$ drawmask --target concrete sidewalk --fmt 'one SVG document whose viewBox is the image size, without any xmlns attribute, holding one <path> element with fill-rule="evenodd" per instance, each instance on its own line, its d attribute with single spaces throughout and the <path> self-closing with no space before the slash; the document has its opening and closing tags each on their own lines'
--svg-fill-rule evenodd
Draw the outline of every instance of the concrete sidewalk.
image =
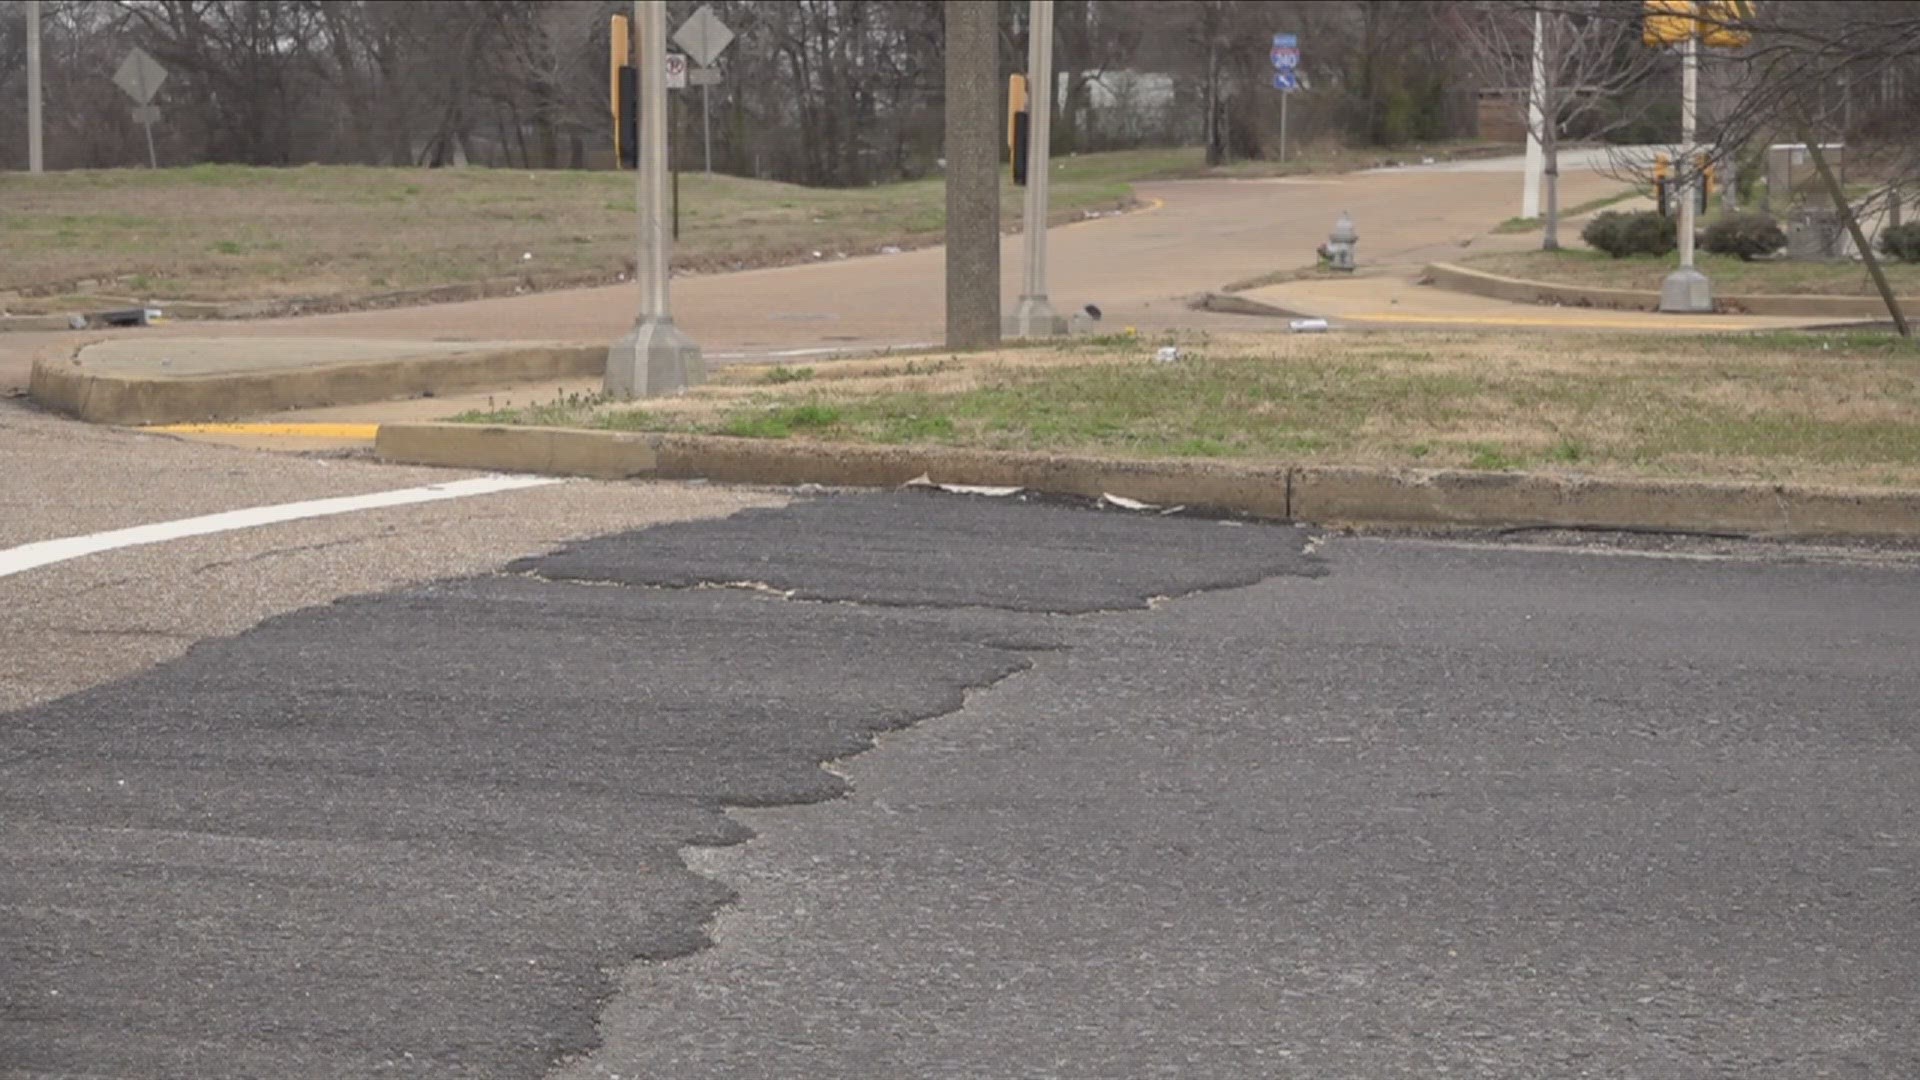
<svg viewBox="0 0 1920 1080">
<path fill-rule="evenodd" d="M 39 405 L 94 423 L 145 424 L 239 418 L 279 410 L 359 403 L 530 380 L 588 375 L 604 364 L 604 346 L 572 347 L 552 341 L 434 342 L 397 340 L 277 337 L 196 338 L 167 337 L 145 341 L 122 338 L 84 346 L 69 358 L 36 361 L 29 391 Z"/>
<path fill-rule="evenodd" d="M 1407 169 L 1376 173 L 1245 181 L 1215 180 L 1175 181 L 1137 185 L 1148 210 L 1056 228 L 1050 234 L 1051 296 L 1062 312 L 1095 304 L 1105 313 L 1103 327 L 1250 327 L 1253 319 L 1190 311 L 1187 298 L 1291 265 L 1307 265 L 1339 213 L 1350 212 L 1362 231 L 1362 264 L 1408 268 L 1450 257 L 1510 212 L 1519 187 L 1518 160 L 1480 164 L 1497 174 L 1453 174 Z M 943 331 L 943 250 L 931 248 L 890 255 L 824 260 L 816 264 L 675 279 L 673 291 L 675 318 L 714 360 L 804 350 L 861 350 L 939 341 Z M 624 285 L 418 307 L 239 322 L 207 322 L 100 332 L 13 333 L 0 340 L 0 386 L 21 385 L 34 357 L 69 358 L 76 345 L 92 340 L 134 340 L 160 357 L 183 349 L 167 339 L 300 338 L 409 342 L 565 342 L 606 346 L 628 329 L 637 305 L 634 285 Z M 1022 287 L 1022 247 L 1017 236 L 1002 241 L 1003 301 L 1010 307 Z M 1578 201 L 1617 190 L 1618 183 L 1596 173 L 1571 173 L 1562 180 L 1566 198 Z"/>
<path fill-rule="evenodd" d="M 1238 293 L 1238 297 L 1278 309 L 1326 318 L 1340 325 L 1402 328 L 1435 327 L 1559 330 L 1610 330 L 1681 333 L 1735 332 L 1830 325 L 1834 318 L 1736 315 L 1671 315 L 1648 312 L 1516 303 L 1421 285 L 1419 269 L 1405 269 L 1394 272 L 1332 280 L 1318 278 L 1283 283 Z"/>
<path fill-rule="evenodd" d="M 1086 330 L 1289 332 L 1278 319 L 1192 309 L 1188 299 L 1296 262 L 1304 266 L 1335 216 L 1350 211 L 1360 226 L 1363 273 L 1351 279 L 1294 281 L 1234 294 L 1258 305 L 1328 318 L 1343 326 L 1702 332 L 1786 328 L 1821 320 L 1740 316 L 1669 316 L 1511 303 L 1417 285 L 1426 262 L 1456 257 L 1459 250 L 1520 250 L 1538 242 L 1533 234 L 1488 234 L 1514 193 L 1494 178 L 1518 168 L 1505 161 L 1476 162 L 1472 172 L 1409 168 L 1347 175 L 1247 181 L 1203 180 L 1141 185 L 1149 210 L 1053 229 L 1053 297 L 1063 312 L 1096 302 L 1106 317 Z M 627 328 L 634 309 L 631 285 L 410 308 L 249 322 L 181 324 L 85 334 L 12 334 L 0 343 L 0 383 L 23 380 L 26 361 L 40 362 L 33 395 L 47 406 L 103 423 L 169 423 L 240 419 L 353 426 L 357 433 L 387 421 L 436 419 L 536 394 L 594 391 L 607 344 Z M 942 251 L 937 249 L 675 280 L 675 314 L 716 364 L 751 360 L 802 362 L 937 342 L 941 337 Z M 1573 203 L 1619 189 L 1617 182 L 1594 172 L 1568 172 L 1562 198 Z M 1002 244 L 1004 292 L 1010 305 L 1021 285 L 1019 239 L 1008 236 Z M 276 442 L 289 437 L 283 428 L 214 436 Z M 366 440 L 334 430 L 305 445 L 353 445 Z"/>
</svg>

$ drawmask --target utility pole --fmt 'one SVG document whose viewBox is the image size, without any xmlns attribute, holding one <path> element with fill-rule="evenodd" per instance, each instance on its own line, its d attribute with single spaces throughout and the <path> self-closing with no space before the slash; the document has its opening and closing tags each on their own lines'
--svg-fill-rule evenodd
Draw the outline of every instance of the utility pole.
<svg viewBox="0 0 1920 1080">
<path fill-rule="evenodd" d="M 1523 186 L 1523 201 L 1521 217 L 1530 219 L 1540 217 L 1541 180 L 1544 161 L 1542 139 L 1546 90 L 1546 73 L 1544 61 L 1543 12 L 1535 11 L 1534 16 Z"/>
<path fill-rule="evenodd" d="M 1028 101 L 1029 116 L 1027 169 L 1024 211 L 1025 272 L 1024 287 L 1016 312 L 1008 321 L 1007 333 L 1020 338 L 1056 336 L 1066 332 L 1066 322 L 1048 302 L 1046 249 L 1049 190 L 1050 123 L 1054 93 L 1052 67 L 1054 0 L 1032 0 L 1030 8 L 1028 77 L 1030 90 Z"/>
<path fill-rule="evenodd" d="M 27 0 L 25 7 L 26 21 L 26 65 L 27 71 L 29 172 L 40 175 L 44 170 L 40 0 Z"/>
<path fill-rule="evenodd" d="M 947 0 L 944 9 L 946 23 L 944 133 L 946 165 L 946 345 L 952 349 L 996 346 L 1000 339 L 1000 252 L 998 72 L 998 0 Z"/>
<path fill-rule="evenodd" d="M 669 307 L 670 238 L 666 200 L 667 124 L 666 46 L 667 42 L 665 0 L 634 0 L 634 21 L 639 42 L 634 54 L 639 72 L 640 143 L 636 174 L 638 232 L 636 279 L 640 289 L 640 308 L 633 329 L 610 348 L 603 384 L 607 393 L 622 397 L 655 396 L 675 392 L 704 381 L 704 364 L 698 347 L 674 326 Z"/>
<path fill-rule="evenodd" d="M 1694 231 L 1695 219 L 1694 185 L 1699 182 L 1695 143 L 1700 32 L 1697 23 L 1687 35 L 1682 45 L 1683 81 L 1681 152 L 1675 171 L 1679 184 L 1678 242 L 1680 266 L 1663 280 L 1659 309 L 1665 312 L 1712 312 L 1713 306 L 1710 280 L 1695 267 Z"/>
<path fill-rule="evenodd" d="M 1211 0 L 1207 9 L 1206 26 L 1208 68 L 1205 94 L 1207 114 L 1204 130 L 1206 143 L 1205 161 L 1210 168 L 1224 163 L 1223 139 L 1219 122 L 1220 101 L 1218 52 L 1220 43 L 1221 0 Z"/>
</svg>

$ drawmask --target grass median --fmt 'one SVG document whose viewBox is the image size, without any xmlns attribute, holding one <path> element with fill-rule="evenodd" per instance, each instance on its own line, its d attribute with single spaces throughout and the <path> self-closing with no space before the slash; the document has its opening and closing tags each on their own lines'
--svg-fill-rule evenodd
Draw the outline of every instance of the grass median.
<svg viewBox="0 0 1920 1080">
<path fill-rule="evenodd" d="M 201 165 L 174 169 L 75 170 L 36 176 L 0 172 L 0 306 L 16 313 L 74 310 L 98 295 L 193 301 L 353 298 L 455 285 L 510 283 L 540 289 L 611 279 L 632 261 L 635 185 L 633 173 L 475 168 L 435 169 L 317 166 L 289 168 Z M 945 229 L 944 183 L 938 178 L 857 188 L 820 188 L 688 171 L 678 181 L 681 231 L 673 261 L 683 270 L 716 271 L 823 260 L 938 243 Z M 1055 159 L 1050 200 L 1055 222 L 1121 209 L 1135 201 L 1131 184 L 1156 179 L 1342 170 L 1374 163 L 1379 153 L 1329 149 L 1292 163 L 1248 162 L 1209 171 L 1198 147 L 1071 155 Z M 1019 223 L 1024 190 L 1002 180 L 1003 222 Z M 1476 144 L 1454 144 L 1436 154 L 1474 149 Z"/>
<path fill-rule="evenodd" d="M 754 438 L 1089 453 L 1134 458 L 1224 458 L 1274 462 L 1557 471 L 1618 475 L 1920 486 L 1920 353 L 1900 340 L 1878 334 L 1665 336 L 1386 333 L 1345 336 L 1143 338 L 1126 334 L 984 353 L 879 358 L 800 367 L 720 368 L 713 383 L 676 398 L 637 404 L 577 394 L 466 413 L 462 421 L 717 434 Z M 1173 363 L 1158 363 L 1158 350 L 1170 342 L 1182 352 Z"/>
<path fill-rule="evenodd" d="M 1663 279 L 1677 267 L 1675 256 L 1614 258 L 1587 248 L 1566 248 L 1556 252 L 1536 251 L 1500 253 L 1469 257 L 1460 261 L 1470 268 L 1509 277 L 1579 286 L 1659 291 Z M 1698 267 L 1712 279 L 1715 295 L 1803 295 L 1876 296 L 1875 288 L 1864 266 L 1853 262 L 1812 262 L 1777 260 L 1745 262 L 1733 257 L 1701 253 L 1696 256 Z M 1882 261 L 1896 293 L 1902 296 L 1920 295 L 1920 265 Z"/>
</svg>

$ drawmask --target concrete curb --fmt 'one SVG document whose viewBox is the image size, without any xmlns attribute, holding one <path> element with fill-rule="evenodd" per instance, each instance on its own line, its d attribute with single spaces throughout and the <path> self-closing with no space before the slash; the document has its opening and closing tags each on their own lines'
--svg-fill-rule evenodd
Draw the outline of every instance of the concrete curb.
<svg viewBox="0 0 1920 1080">
<path fill-rule="evenodd" d="M 1207 292 L 1191 304 L 1195 309 L 1224 313 L 1293 319 L 1315 317 L 1304 313 L 1255 300 L 1231 293 Z"/>
<path fill-rule="evenodd" d="M 69 315 L 36 315 L 0 316 L 0 332 L 31 332 L 72 331 Z"/>
<path fill-rule="evenodd" d="M 1535 304 L 1548 303 L 1579 307 L 1653 311 L 1658 309 L 1658 292 L 1568 285 L 1507 277 L 1448 263 L 1427 264 L 1424 274 L 1439 288 L 1513 302 Z M 1878 297 L 1773 295 L 1749 294 L 1716 296 L 1716 310 L 1721 313 L 1802 318 L 1875 319 L 1885 316 L 1885 307 Z M 1920 304 L 1920 300 L 1902 300 L 1908 304 Z"/>
<path fill-rule="evenodd" d="M 445 423 L 382 424 L 375 443 L 378 457 L 399 463 L 620 479 L 628 478 L 701 479 L 747 484 L 893 487 L 924 474 L 937 482 L 1018 486 L 1045 493 L 1093 497 L 1110 493 L 1161 505 L 1186 504 L 1330 526 L 1635 529 L 1789 537 L 1920 537 L 1920 491 L 1495 473 L 1248 464 L 1211 461 L 1139 461 L 1049 454 L 841 444 Z"/>
<path fill-rule="evenodd" d="M 605 370 L 605 345 L 556 347 L 549 346 L 346 363 L 301 368 L 176 377 L 91 372 L 74 360 L 38 360 L 30 373 L 29 396 L 39 405 L 94 423 L 133 425 L 211 421 L 293 409 L 355 404 L 492 387 L 503 383 L 594 376 Z"/>
</svg>

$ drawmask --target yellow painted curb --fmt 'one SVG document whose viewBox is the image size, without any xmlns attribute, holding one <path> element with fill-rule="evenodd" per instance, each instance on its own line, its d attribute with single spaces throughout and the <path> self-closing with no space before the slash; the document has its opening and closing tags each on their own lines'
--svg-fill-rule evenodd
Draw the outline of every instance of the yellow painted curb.
<svg viewBox="0 0 1920 1080">
<path fill-rule="evenodd" d="M 147 430 L 169 434 L 357 440 L 371 442 L 376 439 L 380 425 L 371 423 L 225 423 L 179 424 L 154 427 Z"/>
</svg>

